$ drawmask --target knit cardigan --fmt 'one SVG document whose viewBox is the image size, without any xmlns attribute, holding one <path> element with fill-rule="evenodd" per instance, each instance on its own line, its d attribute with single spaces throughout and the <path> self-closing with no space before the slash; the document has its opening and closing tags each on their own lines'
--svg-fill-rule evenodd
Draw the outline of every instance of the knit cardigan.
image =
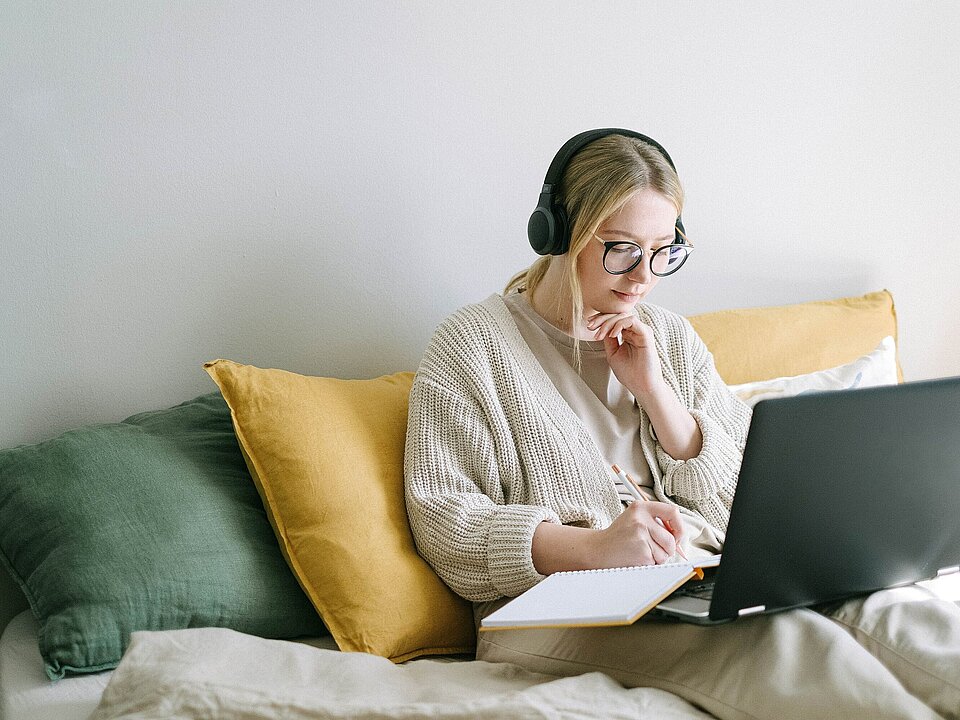
<svg viewBox="0 0 960 720">
<path fill-rule="evenodd" d="M 417 550 L 453 590 L 469 600 L 482 601 L 520 594 L 544 578 L 533 566 L 531 547 L 535 528 L 543 521 L 600 529 L 607 527 L 623 510 L 612 476 L 592 438 L 546 374 L 523 339 L 501 296 L 493 295 L 480 303 L 461 308 L 439 326 L 426 350 L 411 388 L 404 462 L 406 507 Z M 697 512 L 722 533 L 727 526 L 751 410 L 730 392 L 716 372 L 711 354 L 685 318 L 652 304 L 637 305 L 638 317 L 653 328 L 664 379 L 696 419 L 704 438 L 699 456 L 685 461 L 674 460 L 660 447 L 648 418 L 641 410 L 641 445 L 652 475 L 657 499 L 679 505 L 682 512 Z"/>
</svg>

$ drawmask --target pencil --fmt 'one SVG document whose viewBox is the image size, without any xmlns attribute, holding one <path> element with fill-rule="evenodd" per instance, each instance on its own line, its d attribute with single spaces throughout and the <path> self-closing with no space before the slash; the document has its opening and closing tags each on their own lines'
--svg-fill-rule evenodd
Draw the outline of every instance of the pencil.
<svg viewBox="0 0 960 720">
<path fill-rule="evenodd" d="M 611 467 L 618 478 L 631 494 L 636 501 L 642 502 L 646 501 L 646 499 L 639 490 L 626 473 L 620 469 L 618 465 L 614 464 Z"/>
<path fill-rule="evenodd" d="M 630 475 L 621 470 L 618 465 L 614 464 L 610 467 L 628 490 L 638 502 L 648 502 L 647 498 L 642 494 L 637 483 L 633 479 Z M 658 517 L 657 521 L 673 535 L 673 531 L 668 522 L 667 522 Z M 676 551 L 685 561 L 689 561 L 678 541 Z M 695 568 L 694 569 L 699 578 L 703 578 L 702 570 Z"/>
</svg>

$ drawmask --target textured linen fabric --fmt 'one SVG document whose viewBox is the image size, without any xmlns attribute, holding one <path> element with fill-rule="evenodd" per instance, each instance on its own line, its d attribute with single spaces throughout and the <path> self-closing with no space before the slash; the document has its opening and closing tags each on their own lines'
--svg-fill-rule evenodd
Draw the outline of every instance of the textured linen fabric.
<svg viewBox="0 0 960 720">
<path fill-rule="evenodd" d="M 405 457 L 405 482 L 408 516 L 419 551 L 454 590 L 477 602 L 521 593 L 543 579 L 532 564 L 531 543 L 537 524 L 546 521 L 596 528 L 606 528 L 624 509 L 596 444 L 534 357 L 499 294 L 461 309 L 439 326 L 426 351 L 411 389 Z M 636 309 L 641 320 L 652 327 L 665 380 L 697 420 L 704 438 L 700 455 L 687 461 L 674 460 L 658 445 L 646 414 L 641 415 L 640 434 L 657 499 L 697 512 L 718 530 L 725 532 L 751 411 L 725 387 L 713 367 L 712 357 L 685 318 L 653 305 L 643 304 Z"/>
<path fill-rule="evenodd" d="M 723 310 L 692 316 L 688 320 L 713 353 L 717 370 L 724 381 L 731 385 L 805 374 L 842 365 L 872 351 L 884 336 L 897 337 L 897 317 L 891 292 L 882 290 L 860 296 L 779 306 Z"/>
<path fill-rule="evenodd" d="M 282 550 L 292 570 L 342 650 L 369 652 L 399 662 L 424 654 L 472 653 L 476 647 L 471 605 L 441 581 L 416 550 L 404 509 L 403 460 L 411 372 L 401 372 L 372 379 L 354 380 L 312 376 L 219 360 L 203 366 L 220 388 L 231 409 L 236 434 Z"/>
<path fill-rule="evenodd" d="M 222 629 L 196 629 L 134 634 L 130 650 L 112 676 L 92 720 L 153 720 L 160 718 L 211 720 L 347 720 L 480 720 L 570 718 L 705 720 L 709 717 L 674 695 L 655 689 L 627 689 L 599 671 L 568 679 L 533 673 L 508 663 L 452 662 L 424 658 L 397 665 L 368 653 L 345 653 L 292 642 L 267 640 Z"/>
<path fill-rule="evenodd" d="M 226 403 L 217 392 L 166 409 L 142 413 L 118 423 L 82 427 L 43 442 L 0 451 L 0 557 L 24 591 L 39 625 L 39 645 L 49 678 L 61 678 L 68 672 L 94 672 L 116 666 L 132 631 L 209 626 L 222 626 L 269 637 L 290 637 L 323 633 L 322 623 L 285 564 L 237 444 Z"/>
<path fill-rule="evenodd" d="M 769 380 L 729 386 L 732 391 L 752 408 L 762 400 L 796 395 L 809 392 L 816 392 L 897 384 L 898 376 L 896 361 L 896 347 L 892 336 L 886 336 L 872 352 L 844 365 L 797 376 L 780 377 Z"/>
</svg>

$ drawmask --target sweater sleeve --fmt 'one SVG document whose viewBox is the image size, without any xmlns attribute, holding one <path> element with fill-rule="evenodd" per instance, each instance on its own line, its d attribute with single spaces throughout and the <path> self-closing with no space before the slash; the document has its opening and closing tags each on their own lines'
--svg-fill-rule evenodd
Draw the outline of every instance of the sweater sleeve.
<svg viewBox="0 0 960 720">
<path fill-rule="evenodd" d="M 468 600 L 480 601 L 519 594 L 544 578 L 533 566 L 531 547 L 534 531 L 541 521 L 561 522 L 556 513 L 545 507 L 510 503 L 504 492 L 500 478 L 503 462 L 507 472 L 520 471 L 498 455 L 496 438 L 479 404 L 466 393 L 453 390 L 418 374 L 411 390 L 405 451 L 405 498 L 411 529 L 419 552 L 450 587 Z"/>
<path fill-rule="evenodd" d="M 683 461 L 674 459 L 657 443 L 657 458 L 663 474 L 664 491 L 679 503 L 698 511 L 714 526 L 725 531 L 738 476 L 751 413 L 750 409 L 732 393 L 717 373 L 712 355 L 686 319 L 679 318 L 688 370 L 678 374 L 682 399 L 699 426 L 703 439 L 701 451 L 696 457 Z"/>
</svg>

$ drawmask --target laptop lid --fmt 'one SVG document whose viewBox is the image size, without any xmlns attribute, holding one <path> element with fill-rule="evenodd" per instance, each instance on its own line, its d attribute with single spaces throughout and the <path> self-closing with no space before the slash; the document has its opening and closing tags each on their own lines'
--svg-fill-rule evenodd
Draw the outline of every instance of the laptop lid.
<svg viewBox="0 0 960 720">
<path fill-rule="evenodd" d="M 711 620 L 731 619 L 748 614 L 805 606 L 931 578 L 960 564 L 960 377 L 862 389 L 802 394 L 795 397 L 760 401 L 754 409 L 710 610 Z"/>
</svg>

